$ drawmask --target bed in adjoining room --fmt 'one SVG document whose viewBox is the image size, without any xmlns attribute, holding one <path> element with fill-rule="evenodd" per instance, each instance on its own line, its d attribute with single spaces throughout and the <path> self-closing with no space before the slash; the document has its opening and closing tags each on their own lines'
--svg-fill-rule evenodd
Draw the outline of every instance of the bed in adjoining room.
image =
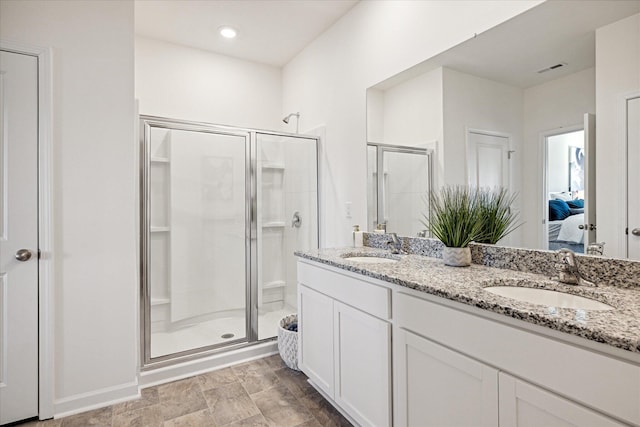
<svg viewBox="0 0 640 427">
<path fill-rule="evenodd" d="M 557 250 L 563 248 L 567 248 L 572 250 L 577 253 L 584 253 L 584 231 L 578 227 L 584 224 L 584 199 L 576 199 L 564 200 L 555 198 L 548 201 L 549 206 L 548 227 L 548 241 L 550 250 Z"/>
</svg>

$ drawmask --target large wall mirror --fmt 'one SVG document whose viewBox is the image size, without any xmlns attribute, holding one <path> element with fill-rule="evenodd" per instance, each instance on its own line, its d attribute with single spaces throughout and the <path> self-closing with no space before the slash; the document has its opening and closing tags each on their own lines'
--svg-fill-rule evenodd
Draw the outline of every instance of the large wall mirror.
<svg viewBox="0 0 640 427">
<path fill-rule="evenodd" d="M 423 146 L 428 141 L 433 160 L 431 169 L 433 189 L 448 184 L 467 184 L 477 186 L 503 186 L 519 194 L 513 209 L 518 211 L 524 225 L 498 244 L 539 249 L 567 247 L 581 253 L 589 243 L 605 240 L 605 256 L 627 257 L 625 227 L 630 217 L 613 218 L 603 206 L 626 211 L 632 192 L 625 190 L 628 159 L 621 154 L 617 164 L 595 163 L 602 151 L 626 153 L 626 146 L 613 145 L 613 135 L 596 138 L 595 125 L 614 127 L 620 141 L 625 133 L 622 107 L 617 115 L 600 118 L 594 116 L 596 110 L 611 111 L 605 101 L 622 106 L 624 101 L 618 94 L 640 92 L 640 79 L 633 80 L 633 73 L 640 75 L 640 1 L 545 2 L 509 21 L 367 89 L 367 143 L 372 144 Z M 389 220 L 386 230 L 415 236 L 424 228 L 421 223 L 406 229 L 395 229 Z M 613 53 L 612 46 L 630 50 L 618 61 L 602 60 Z M 369 218 L 376 218 L 377 201 L 369 200 Z M 626 90 L 614 79 L 631 74 Z M 620 192 L 602 191 L 619 183 Z M 371 189 L 374 180 L 368 179 L 370 200 L 375 194 Z M 552 208 L 557 205 L 563 209 L 559 216 Z"/>
</svg>

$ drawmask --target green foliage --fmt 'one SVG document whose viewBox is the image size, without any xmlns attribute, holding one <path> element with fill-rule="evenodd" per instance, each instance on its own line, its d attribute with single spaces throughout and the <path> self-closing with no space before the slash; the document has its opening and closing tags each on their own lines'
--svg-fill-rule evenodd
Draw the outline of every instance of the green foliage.
<svg viewBox="0 0 640 427">
<path fill-rule="evenodd" d="M 512 212 L 510 208 L 516 197 L 503 188 L 495 190 L 470 188 L 466 186 L 445 186 L 438 192 L 431 193 L 429 198 L 431 207 L 430 215 L 424 215 L 423 223 L 433 235 L 444 243 L 448 247 L 466 247 L 471 241 L 494 244 L 522 224 L 516 224 L 517 215 Z"/>
<path fill-rule="evenodd" d="M 482 225 L 478 216 L 479 212 L 476 206 L 475 191 L 463 186 L 445 186 L 438 192 L 430 193 L 431 212 L 429 216 L 425 215 L 423 223 L 435 237 L 442 241 L 448 247 L 465 247 L 480 234 Z"/>
<path fill-rule="evenodd" d="M 481 234 L 477 236 L 474 240 L 479 243 L 484 243 L 495 244 L 501 239 L 519 227 L 523 223 L 517 223 L 518 215 L 511 210 L 511 206 L 517 197 L 517 194 L 510 194 L 505 188 L 493 189 L 484 188 L 476 190 L 476 205 L 479 212 L 479 216 L 482 226 Z"/>
</svg>

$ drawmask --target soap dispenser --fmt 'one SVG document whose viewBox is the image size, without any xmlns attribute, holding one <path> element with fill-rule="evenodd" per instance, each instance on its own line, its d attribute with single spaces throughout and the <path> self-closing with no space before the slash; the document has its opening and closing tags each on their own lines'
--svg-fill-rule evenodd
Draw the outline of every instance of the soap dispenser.
<svg viewBox="0 0 640 427">
<path fill-rule="evenodd" d="M 353 247 L 362 247 L 363 245 L 363 232 L 359 230 L 359 225 L 354 225 L 353 228 Z"/>
</svg>

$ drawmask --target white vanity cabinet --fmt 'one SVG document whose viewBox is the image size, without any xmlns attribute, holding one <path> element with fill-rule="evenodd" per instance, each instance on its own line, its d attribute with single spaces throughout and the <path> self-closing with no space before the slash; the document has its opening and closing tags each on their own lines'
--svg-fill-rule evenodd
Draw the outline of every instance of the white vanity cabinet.
<svg viewBox="0 0 640 427">
<path fill-rule="evenodd" d="M 469 426 L 486 427 L 498 425 L 498 370 L 446 348 L 406 330 L 400 329 L 394 334 L 395 388 L 394 426 L 425 426 L 452 427 Z"/>
<path fill-rule="evenodd" d="M 298 320 L 299 340 L 298 344 L 299 352 L 299 367 L 323 392 L 334 398 L 334 355 L 333 299 L 303 285 L 298 285 Z"/>
<path fill-rule="evenodd" d="M 504 373 L 499 373 L 499 426 L 528 427 L 540 426 L 557 427 L 572 427 L 576 426 L 585 427 L 620 427 L 625 425 L 562 397 Z"/>
<path fill-rule="evenodd" d="M 382 427 L 391 425 L 391 340 L 390 309 L 390 288 L 364 281 L 334 270 L 300 261 L 298 265 L 299 355 L 299 367 L 319 389 L 347 415 L 360 425 Z"/>
<path fill-rule="evenodd" d="M 299 297 L 299 365 L 318 389 L 356 423 L 362 426 L 428 427 L 459 426 L 525 427 L 542 426 L 640 426 L 640 360 L 635 355 L 540 326 L 518 321 L 509 317 L 311 261 L 301 259 L 298 263 Z"/>
<path fill-rule="evenodd" d="M 411 426 L 422 427 L 451 425 L 517 427 L 540 426 L 627 426 L 615 418 L 640 426 L 640 365 L 521 329 L 477 314 L 478 310 L 425 294 L 408 291 L 394 291 L 394 427 Z"/>
</svg>

